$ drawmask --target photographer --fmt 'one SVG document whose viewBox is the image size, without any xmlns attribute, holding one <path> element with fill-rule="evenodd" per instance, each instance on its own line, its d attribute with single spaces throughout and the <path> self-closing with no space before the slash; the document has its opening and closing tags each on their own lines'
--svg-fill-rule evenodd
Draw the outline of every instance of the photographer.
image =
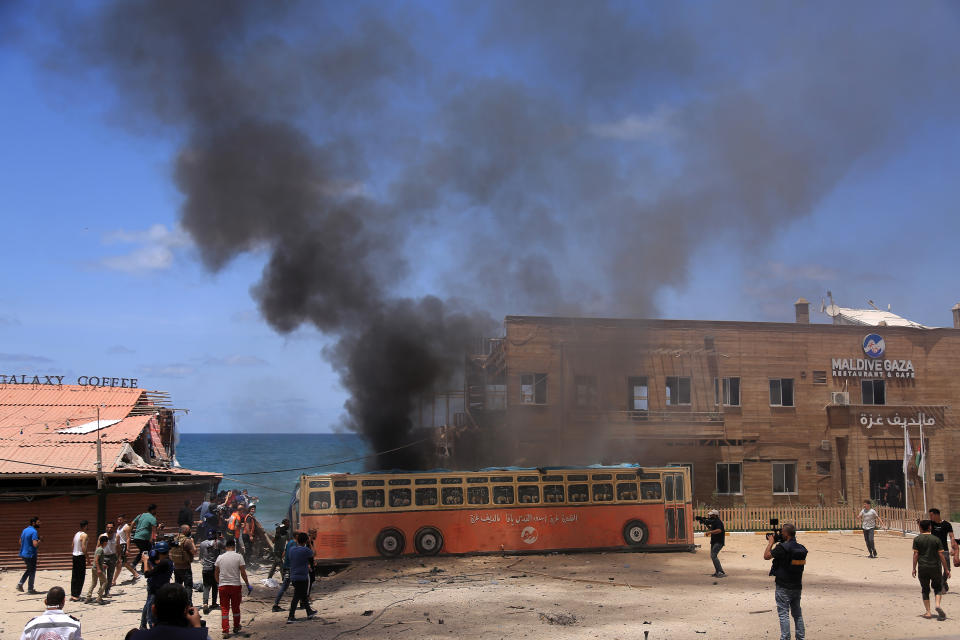
<svg viewBox="0 0 960 640">
<path fill-rule="evenodd" d="M 767 533 L 767 545 L 763 555 L 764 560 L 773 560 L 769 575 L 775 576 L 775 597 L 780 625 L 780 640 L 790 640 L 790 616 L 793 615 L 797 640 L 804 640 L 805 632 L 800 603 L 802 587 L 802 577 L 808 549 L 795 541 L 796 529 L 794 525 L 788 523 L 771 533 Z M 771 525 L 776 527 L 776 521 L 772 520 Z"/>
<path fill-rule="evenodd" d="M 711 577 L 722 578 L 727 577 L 718 558 L 718 554 L 725 544 L 725 531 L 723 522 L 720 520 L 718 511 L 714 509 L 708 511 L 707 518 L 697 517 L 697 521 L 708 530 L 704 534 L 710 536 L 711 559 L 715 570 Z"/>
<path fill-rule="evenodd" d="M 199 613 L 195 607 L 190 604 L 188 591 L 181 585 L 168 583 L 158 589 L 152 604 L 152 616 L 156 619 L 156 624 L 152 629 L 139 631 L 132 636 L 132 640 L 205 640 L 209 638 L 207 630 L 203 624 Z"/>
</svg>

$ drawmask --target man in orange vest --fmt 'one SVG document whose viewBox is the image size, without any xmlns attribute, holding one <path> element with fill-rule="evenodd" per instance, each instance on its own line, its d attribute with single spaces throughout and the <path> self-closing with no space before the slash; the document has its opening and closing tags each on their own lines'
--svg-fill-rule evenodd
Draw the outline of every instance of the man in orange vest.
<svg viewBox="0 0 960 640">
<path fill-rule="evenodd" d="M 239 544 L 238 539 L 242 542 L 242 531 L 243 525 L 246 515 L 246 507 L 240 506 L 232 513 L 227 522 L 227 540 L 233 540 Z"/>
</svg>

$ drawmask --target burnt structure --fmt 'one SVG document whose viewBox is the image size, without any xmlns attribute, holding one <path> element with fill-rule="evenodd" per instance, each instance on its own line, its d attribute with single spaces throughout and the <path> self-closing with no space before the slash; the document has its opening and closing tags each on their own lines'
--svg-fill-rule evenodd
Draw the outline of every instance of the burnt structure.
<svg viewBox="0 0 960 640">
<path fill-rule="evenodd" d="M 958 434 L 957 407 L 960 402 L 960 379 L 954 374 L 960 355 L 960 316 L 956 310 L 954 328 L 928 328 L 881 311 L 832 309 L 833 324 L 810 324 L 809 303 L 802 299 L 795 304 L 797 323 L 610 319 L 508 316 L 504 336 L 467 361 L 465 414 L 470 426 L 452 449 L 456 467 L 471 464 L 455 455 L 467 449 L 488 464 L 545 465 L 632 461 L 650 465 L 680 464 L 692 468 L 695 501 L 719 505 L 854 504 L 867 497 L 896 506 L 923 507 L 923 489 L 916 458 L 923 429 L 927 504 L 948 513 L 960 510 L 960 461 L 951 448 Z M 909 436 L 908 487 L 904 487 L 905 430 Z"/>
</svg>

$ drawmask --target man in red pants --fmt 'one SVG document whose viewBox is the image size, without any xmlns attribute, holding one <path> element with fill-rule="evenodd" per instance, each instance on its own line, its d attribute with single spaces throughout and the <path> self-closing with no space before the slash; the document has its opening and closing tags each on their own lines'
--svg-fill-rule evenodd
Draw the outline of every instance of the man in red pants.
<svg viewBox="0 0 960 640">
<path fill-rule="evenodd" d="M 217 558 L 215 565 L 215 580 L 219 586 L 218 590 L 221 608 L 223 638 L 230 637 L 229 612 L 233 611 L 233 633 L 237 634 L 241 632 L 240 617 L 240 605 L 242 594 L 241 585 L 246 584 L 248 595 L 252 590 L 245 569 L 245 563 L 242 555 L 236 552 L 236 543 L 234 539 L 226 541 L 226 551 Z"/>
</svg>

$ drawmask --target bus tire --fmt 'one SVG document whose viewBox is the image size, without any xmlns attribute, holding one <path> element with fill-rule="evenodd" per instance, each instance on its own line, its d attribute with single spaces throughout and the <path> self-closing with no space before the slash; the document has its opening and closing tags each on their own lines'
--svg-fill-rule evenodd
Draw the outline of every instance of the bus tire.
<svg viewBox="0 0 960 640">
<path fill-rule="evenodd" d="M 376 540 L 376 547 L 378 552 L 385 557 L 395 557 L 401 555 L 405 547 L 405 539 L 402 532 L 393 528 L 388 528 L 380 532 Z"/>
<path fill-rule="evenodd" d="M 623 533 L 624 540 L 628 546 L 635 547 L 645 546 L 648 542 L 649 534 L 647 526 L 641 521 L 637 520 L 631 520 L 624 526 Z"/>
<path fill-rule="evenodd" d="M 443 537 L 440 531 L 433 527 L 424 527 L 417 531 L 414 541 L 414 545 L 418 555 L 429 556 L 437 555 L 443 546 Z"/>
</svg>

